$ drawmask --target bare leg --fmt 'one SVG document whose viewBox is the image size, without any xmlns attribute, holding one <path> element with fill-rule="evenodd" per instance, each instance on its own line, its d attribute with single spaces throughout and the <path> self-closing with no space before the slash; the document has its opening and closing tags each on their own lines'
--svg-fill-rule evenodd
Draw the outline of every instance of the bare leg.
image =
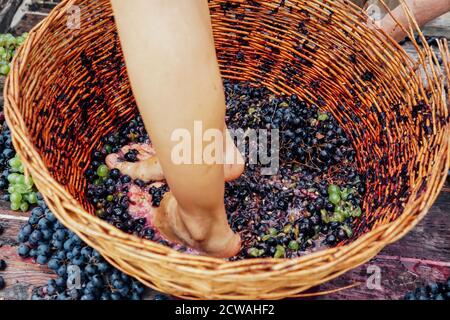
<svg viewBox="0 0 450 320">
<path fill-rule="evenodd" d="M 188 164 L 176 165 L 171 158 L 171 153 L 176 143 L 170 139 L 175 129 L 186 128 L 193 134 L 195 121 L 202 121 L 203 129 L 218 129 L 224 132 L 225 101 L 220 74 L 215 53 L 208 8 L 206 0 L 185 0 L 181 1 L 155 0 L 112 0 L 112 2 L 131 83 L 138 106 L 157 153 L 165 177 L 175 198 L 166 197 L 161 206 L 162 210 L 155 218 L 155 223 L 162 233 L 173 239 L 213 256 L 228 257 L 237 253 L 240 248 L 240 237 L 232 232 L 227 221 L 224 206 L 224 164 Z M 201 151 L 193 149 L 192 154 Z"/>
<path fill-rule="evenodd" d="M 435 0 L 431 1 L 427 0 L 406 0 L 406 3 L 415 17 L 419 26 L 422 26 L 428 22 L 450 11 L 450 0 Z M 403 31 L 392 18 L 388 13 L 385 17 L 380 20 L 375 22 L 375 26 L 384 30 L 389 35 L 397 41 L 402 40 L 406 35 Z M 392 11 L 392 13 L 402 26 L 408 29 L 408 19 L 401 5 Z"/>
</svg>

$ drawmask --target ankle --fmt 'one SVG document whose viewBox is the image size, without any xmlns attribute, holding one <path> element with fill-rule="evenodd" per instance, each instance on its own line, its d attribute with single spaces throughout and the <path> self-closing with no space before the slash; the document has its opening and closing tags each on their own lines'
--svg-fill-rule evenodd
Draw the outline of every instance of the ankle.
<svg viewBox="0 0 450 320">
<path fill-rule="evenodd" d="M 224 209 L 213 212 L 210 211 L 202 213 L 197 211 L 194 213 L 188 212 L 178 207 L 178 214 L 186 230 L 194 241 L 202 245 L 214 240 L 229 236 L 233 233 L 228 224 L 226 217 L 226 213 Z"/>
</svg>

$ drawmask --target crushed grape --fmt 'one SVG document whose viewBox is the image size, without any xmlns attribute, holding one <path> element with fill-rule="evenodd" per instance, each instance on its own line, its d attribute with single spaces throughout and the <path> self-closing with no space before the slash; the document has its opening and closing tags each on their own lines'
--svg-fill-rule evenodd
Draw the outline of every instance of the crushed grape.
<svg viewBox="0 0 450 320">
<path fill-rule="evenodd" d="M 230 129 L 241 129 L 245 131 L 251 129 L 268 129 L 268 142 L 275 130 L 279 130 L 280 149 L 279 156 L 280 164 L 278 172 L 273 175 L 261 175 L 261 164 L 248 161 L 252 157 L 247 147 L 245 172 L 239 179 L 226 183 L 225 202 L 229 222 L 233 230 L 241 233 L 243 247 L 236 259 L 259 257 L 292 258 L 328 246 L 334 246 L 352 238 L 354 224 L 363 213 L 361 208 L 364 195 L 364 180 L 355 164 L 355 151 L 345 133 L 331 114 L 305 102 L 295 95 L 289 96 L 277 96 L 264 87 L 253 87 L 246 83 L 226 81 L 224 85 L 227 105 L 226 121 Z M 151 143 L 141 118 L 137 116 L 128 123 L 123 124 L 118 130 L 102 138 L 102 147 L 92 152 L 92 160 L 85 174 L 88 184 L 86 190 L 87 198 L 98 216 L 125 232 L 169 245 L 179 250 L 187 250 L 187 248 L 169 243 L 160 237 L 146 217 L 145 212 L 159 206 L 162 198 L 169 189 L 166 183 L 156 186 L 154 181 L 133 180 L 128 176 L 121 175 L 117 169 L 111 170 L 107 175 L 99 174 L 108 154 L 118 152 L 122 147 L 136 143 Z M 123 161 L 137 162 L 138 151 L 131 149 L 124 156 Z M 141 211 L 137 214 L 129 208 L 140 206 Z"/>
</svg>

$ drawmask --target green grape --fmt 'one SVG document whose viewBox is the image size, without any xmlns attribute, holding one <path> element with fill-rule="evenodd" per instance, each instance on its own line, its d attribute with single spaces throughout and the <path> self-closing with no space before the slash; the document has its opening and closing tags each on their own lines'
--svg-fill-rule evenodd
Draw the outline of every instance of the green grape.
<svg viewBox="0 0 450 320">
<path fill-rule="evenodd" d="M 16 184 L 17 179 L 19 178 L 19 174 L 15 173 L 10 173 L 12 174 L 9 174 L 7 178 L 9 183 L 12 184 Z"/>
<path fill-rule="evenodd" d="M 334 211 L 336 213 L 343 214 L 344 212 L 344 210 L 342 206 L 338 205 L 336 205 Z"/>
<path fill-rule="evenodd" d="M 14 185 L 10 185 L 8 188 L 8 193 L 11 194 L 15 192 L 16 192 L 16 187 Z"/>
<path fill-rule="evenodd" d="M 288 234 L 291 232 L 292 228 L 293 227 L 289 224 L 287 225 L 283 228 L 283 233 Z"/>
<path fill-rule="evenodd" d="M 14 192 L 10 194 L 10 202 L 12 202 L 20 204 L 21 200 L 22 202 L 22 198 L 23 198 L 21 194 L 17 192 Z"/>
<path fill-rule="evenodd" d="M 256 258 L 257 257 L 262 256 L 260 255 L 264 254 L 264 250 L 255 248 L 256 247 L 251 247 L 253 248 L 248 249 L 248 251 L 247 251 L 249 255 Z"/>
<path fill-rule="evenodd" d="M 277 236 L 278 233 L 277 229 L 276 229 L 272 227 L 270 228 L 269 229 L 269 234 L 272 236 Z"/>
<path fill-rule="evenodd" d="M 16 41 L 15 37 L 11 34 L 10 35 L 9 33 L 5 35 L 5 41 L 6 47 L 14 46 L 16 45 Z"/>
<path fill-rule="evenodd" d="M 28 178 L 25 177 L 25 184 L 27 187 L 32 188 L 34 184 L 34 182 L 31 176 L 28 176 Z"/>
<path fill-rule="evenodd" d="M 32 192 L 25 195 L 25 197 L 26 201 L 30 204 L 36 204 L 38 200 L 35 192 Z"/>
<path fill-rule="evenodd" d="M 17 43 L 19 46 L 25 41 L 25 37 L 22 35 L 16 38 Z"/>
<path fill-rule="evenodd" d="M 105 165 L 100 165 L 97 169 L 97 175 L 100 177 L 107 177 L 109 173 L 109 168 Z"/>
<path fill-rule="evenodd" d="M 325 121 L 329 118 L 327 114 L 325 113 L 320 113 L 319 111 L 318 116 L 318 120 L 321 121 Z"/>
<path fill-rule="evenodd" d="M 16 52 L 16 50 L 25 40 L 28 34 L 24 32 L 21 36 L 15 37 L 11 34 L 0 34 L 0 76 L 6 76 L 10 71 L 10 66 L 9 64 Z"/>
<path fill-rule="evenodd" d="M 10 205 L 11 210 L 16 211 L 20 209 L 20 203 L 17 203 L 11 202 Z"/>
<path fill-rule="evenodd" d="M 352 237 L 353 233 L 353 230 L 348 225 L 344 225 L 340 228 L 342 228 L 349 238 Z"/>
<path fill-rule="evenodd" d="M 248 249 L 248 254 L 253 257 L 258 257 L 259 255 L 259 250 L 257 248 L 251 247 L 253 248 Z"/>
<path fill-rule="evenodd" d="M 29 204 L 26 202 L 22 202 L 20 205 L 20 209 L 23 213 L 24 212 L 28 211 L 29 208 Z"/>
<path fill-rule="evenodd" d="M 362 211 L 360 207 L 359 206 L 355 208 L 351 214 L 352 217 L 360 217 L 362 213 Z"/>
<path fill-rule="evenodd" d="M 298 250 L 299 248 L 299 243 L 297 241 L 293 240 L 291 240 L 288 245 L 289 249 L 294 250 Z"/>
<path fill-rule="evenodd" d="M 283 246 L 279 245 L 277 245 L 276 250 L 274 256 L 274 258 L 281 258 L 285 256 L 285 248 Z"/>
<path fill-rule="evenodd" d="M 347 199 L 351 192 L 352 191 L 347 188 L 343 188 L 341 191 L 341 197 L 344 201 L 347 200 Z"/>
<path fill-rule="evenodd" d="M 9 165 L 13 168 L 17 168 L 22 165 L 21 160 L 16 156 L 11 159 L 10 159 L 8 163 L 9 163 Z"/>
<path fill-rule="evenodd" d="M 14 187 L 14 189 L 15 191 L 20 193 L 23 194 L 29 193 L 31 190 L 32 189 L 26 186 L 27 185 L 20 184 L 16 184 Z"/>
<path fill-rule="evenodd" d="M 339 195 L 340 195 L 340 188 L 336 185 L 332 184 L 328 186 L 328 191 L 329 195 L 334 194 L 332 193 Z"/>
<path fill-rule="evenodd" d="M 8 74 L 10 70 L 10 69 L 9 65 L 4 65 L 0 66 L 0 75 L 4 75 L 4 76 L 8 75 Z"/>
<path fill-rule="evenodd" d="M 11 60 L 10 52 L 8 48 L 6 48 L 4 54 L 2 56 L 3 60 L 2 58 L 2 65 L 9 65 L 9 64 Z"/>
<path fill-rule="evenodd" d="M 332 221 L 336 222 L 340 222 L 340 223 L 344 222 L 345 218 L 345 215 L 341 212 L 335 212 L 332 217 L 331 220 Z"/>
<path fill-rule="evenodd" d="M 25 185 L 25 176 L 21 174 L 20 174 L 16 180 L 15 184 L 21 185 Z"/>
<path fill-rule="evenodd" d="M 325 209 L 321 209 L 321 217 L 324 223 L 328 224 L 330 221 L 330 219 L 328 213 Z"/>
<path fill-rule="evenodd" d="M 335 193 L 331 193 L 329 196 L 329 201 L 334 204 L 338 204 L 340 202 L 341 198 L 340 198 L 339 194 Z"/>
</svg>

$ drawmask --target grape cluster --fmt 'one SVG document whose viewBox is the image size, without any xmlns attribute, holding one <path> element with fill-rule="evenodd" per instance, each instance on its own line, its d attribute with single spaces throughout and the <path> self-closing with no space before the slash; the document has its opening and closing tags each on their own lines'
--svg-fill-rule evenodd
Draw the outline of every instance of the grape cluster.
<svg viewBox="0 0 450 320">
<path fill-rule="evenodd" d="M 248 164 L 242 177 L 235 181 L 227 183 L 225 201 L 230 223 L 234 229 L 242 232 L 244 249 L 238 258 L 253 257 L 295 257 L 303 252 L 316 250 L 324 246 L 332 246 L 352 238 L 354 221 L 362 215 L 361 203 L 365 192 L 363 175 L 359 173 L 354 162 L 355 153 L 343 130 L 332 115 L 300 99 L 296 96 L 274 95 L 265 87 L 253 87 L 246 83 L 226 82 L 225 89 L 227 100 L 227 123 L 233 128 L 278 129 L 280 133 L 280 171 L 274 176 L 261 176 L 257 166 Z"/>
<path fill-rule="evenodd" d="M 13 148 L 10 131 L 5 121 L 0 127 L 0 132 L 1 130 L 0 137 L 0 168 L 2 172 L 0 179 L 0 189 L 6 190 L 9 184 L 7 179 L 9 172 L 9 160 L 13 158 L 16 154 Z"/>
<path fill-rule="evenodd" d="M 10 171 L 11 173 L 6 177 L 9 183 L 8 190 L 11 210 L 20 210 L 24 212 L 28 211 L 30 205 L 36 204 L 38 200 L 36 194 L 33 181 L 31 176 L 26 177 L 23 173 L 24 173 L 23 166 L 20 160 L 17 155 L 9 160 Z"/>
<path fill-rule="evenodd" d="M 317 106 L 301 100 L 294 94 L 290 96 L 277 96 L 273 94 L 266 88 L 254 88 L 245 83 L 230 83 L 226 82 L 225 88 L 228 109 L 227 113 L 228 121 L 232 128 L 246 127 L 258 129 L 280 129 L 280 157 L 284 163 L 300 163 L 317 172 L 323 171 L 334 165 L 354 161 L 355 153 L 343 130 L 338 124 L 335 118 L 331 116 L 328 112 L 320 111 Z"/>
<path fill-rule="evenodd" d="M 450 300 L 450 278 L 448 278 L 446 282 L 441 282 L 435 283 L 437 282 L 429 283 L 428 285 L 419 287 L 413 292 L 409 292 L 404 296 L 404 300 Z"/>
<path fill-rule="evenodd" d="M 333 209 L 333 213 L 334 214 L 330 215 L 328 210 L 324 208 L 320 210 L 322 219 L 325 223 L 334 222 L 344 222 L 347 218 L 352 217 L 357 218 L 361 216 L 362 212 L 360 207 L 355 205 L 352 201 L 353 197 L 358 192 L 353 188 L 347 188 L 349 187 L 341 188 L 336 185 L 332 184 L 329 185 L 327 190 L 329 202 L 334 205 Z M 351 230 L 346 232 L 351 236 Z"/>
<path fill-rule="evenodd" d="M 21 36 L 15 37 L 11 34 L 0 34 L 0 76 L 5 76 L 9 73 L 10 69 L 10 63 L 17 49 L 24 41 L 27 36 L 27 33 L 23 33 Z"/>
<path fill-rule="evenodd" d="M 27 177 L 24 174 L 24 169 L 20 159 L 19 159 L 14 150 L 11 141 L 10 132 L 5 122 L 3 125 L 3 130 L 0 136 L 0 147 L 3 147 L 3 151 L 0 156 L 0 168 L 2 171 L 0 178 L 0 189 L 7 190 L 8 194 L 4 195 L 3 199 L 10 202 L 10 208 L 15 211 L 20 210 L 24 212 L 29 210 L 30 205 L 35 205 L 37 202 L 36 192 L 33 181 L 31 176 Z"/>
<path fill-rule="evenodd" d="M 19 244 L 18 253 L 22 258 L 33 258 L 38 264 L 46 265 L 57 274 L 57 278 L 48 280 L 47 285 L 36 290 L 33 294 L 32 299 L 81 300 L 140 300 L 145 288 L 137 281 L 111 266 L 99 253 L 88 246 L 74 233 L 63 226 L 46 206 L 39 193 L 38 196 L 38 206 L 34 208 L 28 221 L 21 229 L 18 235 Z"/>
</svg>

